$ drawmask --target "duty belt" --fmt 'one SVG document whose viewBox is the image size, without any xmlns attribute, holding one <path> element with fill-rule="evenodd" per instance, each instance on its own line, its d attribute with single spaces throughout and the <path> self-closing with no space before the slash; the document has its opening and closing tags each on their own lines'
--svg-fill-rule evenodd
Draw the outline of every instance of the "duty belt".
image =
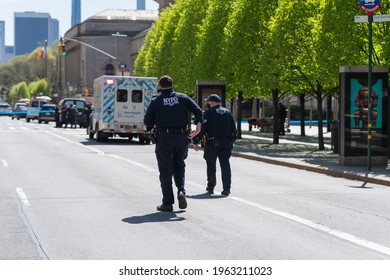
<svg viewBox="0 0 390 280">
<path fill-rule="evenodd" d="M 219 141 L 223 141 L 231 139 L 228 137 L 208 137 L 207 135 L 206 139 L 206 143 L 209 143 L 215 145 L 213 146 L 217 146 L 219 145 Z"/>
<path fill-rule="evenodd" d="M 187 133 L 187 128 L 185 127 L 180 128 L 178 127 L 175 127 L 171 128 L 157 128 L 157 133 L 160 134 L 166 133 L 167 134 L 185 134 Z"/>
</svg>

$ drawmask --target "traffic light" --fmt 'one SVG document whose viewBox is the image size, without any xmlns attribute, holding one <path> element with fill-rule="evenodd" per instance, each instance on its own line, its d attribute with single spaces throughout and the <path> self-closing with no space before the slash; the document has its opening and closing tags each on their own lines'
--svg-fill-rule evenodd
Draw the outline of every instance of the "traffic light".
<svg viewBox="0 0 390 280">
<path fill-rule="evenodd" d="M 66 49 L 65 44 L 62 44 L 61 49 L 61 54 L 62 56 L 66 56 L 67 52 L 66 54 Z"/>
<path fill-rule="evenodd" d="M 59 55 L 62 56 L 66 56 L 66 48 L 62 37 L 61 37 L 58 42 L 58 47 Z"/>
</svg>

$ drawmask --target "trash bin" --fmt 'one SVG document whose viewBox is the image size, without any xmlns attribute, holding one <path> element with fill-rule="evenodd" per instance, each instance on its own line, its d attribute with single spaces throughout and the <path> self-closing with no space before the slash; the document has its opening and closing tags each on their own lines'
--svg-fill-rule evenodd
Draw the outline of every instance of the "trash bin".
<svg viewBox="0 0 390 280">
<path fill-rule="evenodd" d="M 330 121 L 331 139 L 331 146 L 333 150 L 334 153 L 338 153 L 339 147 L 339 120 L 332 120 Z"/>
</svg>

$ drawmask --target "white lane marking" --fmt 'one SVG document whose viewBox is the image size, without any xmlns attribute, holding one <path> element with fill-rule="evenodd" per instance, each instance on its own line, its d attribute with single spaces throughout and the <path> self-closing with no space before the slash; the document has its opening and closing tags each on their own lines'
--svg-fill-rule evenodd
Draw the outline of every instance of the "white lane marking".
<svg viewBox="0 0 390 280">
<path fill-rule="evenodd" d="M 238 197 L 229 196 L 229 198 L 245 204 L 262 210 L 284 218 L 294 221 L 307 226 L 324 232 L 342 239 L 359 245 L 381 253 L 390 256 L 390 248 L 370 241 L 366 240 L 344 232 L 340 231 L 318 224 L 306 219 L 284 212 L 267 207 Z"/>
<path fill-rule="evenodd" d="M 116 155 L 107 155 L 109 156 L 113 158 L 114 158 L 127 162 L 143 169 L 150 172 L 156 172 L 157 170 L 146 165 L 124 158 L 121 157 Z"/>
<path fill-rule="evenodd" d="M 70 140 L 65 137 L 60 136 L 54 133 L 48 132 L 47 133 L 49 134 L 57 137 L 66 141 L 70 143 L 73 143 L 79 145 L 84 148 L 88 149 L 100 155 L 104 155 L 124 161 L 134 165 L 143 169 L 150 172 L 156 172 L 156 169 L 150 168 L 149 166 L 139 163 L 135 161 L 130 160 L 116 155 L 112 155 L 106 154 L 102 151 L 95 148 L 84 145 L 81 143 L 74 141 Z"/>
<path fill-rule="evenodd" d="M 68 138 L 58 135 L 54 133 L 50 132 L 47 131 L 46 133 L 61 139 L 70 143 L 76 144 L 81 146 L 85 148 L 93 151 L 94 152 L 95 152 L 100 155 L 104 155 L 104 152 L 99 150 L 92 147 L 86 146 L 78 142 L 73 141 L 68 139 Z"/>
<path fill-rule="evenodd" d="M 61 136 L 51 132 L 45 131 L 45 133 L 49 134 L 56 137 L 66 141 L 70 143 L 77 143 L 73 141 L 68 139 L 68 138 Z"/>
<path fill-rule="evenodd" d="M 2 159 L 2 162 L 5 168 L 6 167 L 7 169 L 8 165 L 8 162 L 7 164 L 6 160 Z"/>
<path fill-rule="evenodd" d="M 84 148 L 88 149 L 94 152 L 95 152 L 100 155 L 104 155 L 106 154 L 102 151 L 92 147 L 86 146 L 80 143 L 74 142 L 77 144 L 83 147 Z"/>
<path fill-rule="evenodd" d="M 27 197 L 22 188 L 16 188 L 16 191 L 22 203 L 27 206 L 31 205 Z"/>
</svg>

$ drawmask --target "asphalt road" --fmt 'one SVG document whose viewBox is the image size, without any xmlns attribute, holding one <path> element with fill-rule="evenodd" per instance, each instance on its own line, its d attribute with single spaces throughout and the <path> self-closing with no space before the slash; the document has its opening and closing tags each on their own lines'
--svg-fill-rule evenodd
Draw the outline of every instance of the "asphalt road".
<svg viewBox="0 0 390 280">
<path fill-rule="evenodd" d="M 161 194 L 153 145 L 140 145 L 137 140 L 129 141 L 118 138 L 102 144 L 88 139 L 84 129 L 56 129 L 53 124 L 39 124 L 35 121 L 27 123 L 23 120 L 12 120 L 8 117 L 0 117 L 0 259 L 58 259 L 62 260 L 99 259 L 115 260 L 126 259 L 151 260 L 157 259 L 206 260 L 257 260 L 339 260 L 390 259 L 390 209 L 390 188 L 367 183 L 363 188 L 361 183 L 300 170 L 234 157 L 231 161 L 233 173 L 232 195 L 227 197 L 205 194 L 206 177 L 203 153 L 190 150 L 186 168 L 187 210 L 179 210 L 176 203 L 173 213 L 161 213 L 156 211 L 156 206 L 161 203 Z M 220 179 L 216 190 L 221 191 Z"/>
</svg>

